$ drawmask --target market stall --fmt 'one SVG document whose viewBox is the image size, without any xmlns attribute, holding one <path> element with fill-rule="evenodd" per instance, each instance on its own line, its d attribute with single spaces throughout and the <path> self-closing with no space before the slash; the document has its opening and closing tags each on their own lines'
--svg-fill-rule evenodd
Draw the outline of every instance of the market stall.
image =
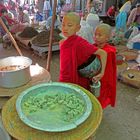
<svg viewBox="0 0 140 140">
<path fill-rule="evenodd" d="M 18 45 L 25 48 L 26 49 L 32 50 L 30 49 L 32 49 L 34 54 L 36 54 L 41 57 L 41 58 L 46 59 L 47 53 L 48 55 L 49 45 L 49 39 L 50 31 L 46 30 L 39 30 L 39 32 L 36 28 L 34 29 L 33 27 L 29 27 L 24 29 L 26 30 L 24 31 L 20 33 L 20 32 L 16 34 L 16 38 Z M 58 51 L 59 49 L 59 42 L 61 39 L 60 35 L 59 37 L 60 30 L 58 29 L 54 29 L 54 31 L 52 41 L 53 41 L 52 46 L 52 51 Z M 30 31 L 30 35 L 29 37 L 29 33 Z M 34 34 L 35 33 L 37 34 Z"/>
<path fill-rule="evenodd" d="M 63 140 L 70 139 L 68 140 L 73 140 L 77 139 L 82 140 L 89 140 L 94 138 L 96 131 L 100 124 L 102 119 L 102 108 L 100 104 L 96 98 L 88 91 L 78 85 L 62 83 L 58 83 L 50 82 L 51 78 L 49 71 L 50 71 L 51 59 L 53 47 L 53 42 L 54 26 L 54 22 L 55 18 L 54 18 L 56 11 L 57 0 L 54 0 L 52 24 L 50 31 L 50 36 L 47 36 L 47 40 L 49 37 L 49 43 L 41 43 L 40 39 L 37 38 L 38 34 L 33 37 L 25 38 L 21 34 L 23 33 L 18 33 L 16 36 L 18 41 L 27 47 L 30 43 L 32 49 L 44 48 L 44 44 L 48 46 L 48 52 L 47 65 L 45 69 L 39 66 L 30 66 L 31 80 L 24 85 L 18 87 L 10 88 L 0 88 L 2 94 L 1 95 L 2 98 L 8 97 L 8 101 L 4 105 L 2 109 L 2 120 L 3 124 L 7 131 L 14 139 L 23 140 L 32 138 L 34 140 L 54 139 Z M 21 104 L 20 104 L 23 100 L 16 105 L 18 101 L 25 92 L 30 90 L 34 87 L 34 91 L 31 91 L 32 97 L 38 100 L 33 100 L 32 104 L 35 108 L 40 111 L 44 114 L 45 113 L 56 114 L 48 117 L 49 114 L 43 115 L 39 112 L 40 117 L 35 115 L 36 119 L 42 118 L 38 121 L 36 120 L 35 123 L 37 123 L 39 129 L 36 127 L 31 125 L 29 126 L 20 115 L 18 109 Z M 48 123 L 43 128 L 39 121 L 46 120 L 46 119 L 51 121 L 43 121 Z M 42 107 L 40 108 L 43 104 L 47 105 L 47 112 Z M 24 99 L 26 107 L 26 101 L 30 100 L 30 96 L 26 96 L 28 97 Z M 40 95 L 43 99 L 42 104 L 38 98 Z M 34 117 L 32 113 L 33 110 L 32 109 L 28 112 Z M 46 85 L 45 90 L 40 86 L 43 86 Z M 74 102 L 73 107 L 71 107 L 71 102 Z M 58 129 L 59 125 L 61 125 L 61 129 Z M 57 102 L 51 102 L 52 99 Z M 50 125 L 49 123 L 54 123 L 54 125 Z M 42 97 L 43 93 L 46 95 Z M 36 104 L 40 105 L 38 106 L 34 106 Z M 39 46 L 43 44 L 43 47 Z M 29 108 L 31 107 L 29 102 Z M 48 106 L 49 103 L 52 106 Z M 57 121 L 56 125 L 54 121 Z M 57 122 L 59 124 L 57 127 Z M 41 40 L 45 41 L 45 39 Z M 37 104 L 35 102 L 39 102 Z M 23 109 L 21 106 L 21 110 Z M 81 110 L 79 113 L 79 109 Z M 54 108 L 51 107 L 54 106 Z M 68 113 L 71 112 L 71 114 Z"/>
<path fill-rule="evenodd" d="M 86 94 L 90 99 L 92 104 L 92 109 L 89 117 L 81 124 L 76 127 L 77 128 L 71 129 L 69 128 L 71 127 L 61 127 L 64 129 L 70 129 L 66 131 L 59 129 L 56 127 L 57 131 L 52 129 L 54 128 L 45 125 L 46 127 L 41 128 L 42 129 L 44 129 L 44 131 L 38 130 L 37 128 L 35 129 L 31 127 L 22 122 L 17 113 L 16 106 L 16 101 L 19 95 L 20 94 L 17 94 L 8 101 L 3 108 L 2 113 L 2 120 L 4 125 L 6 129 L 9 133 L 11 135 L 15 138 L 19 140 L 23 140 L 27 139 L 31 137 L 32 139 L 33 140 L 48 140 L 52 139 L 65 140 L 76 140 L 74 139 L 81 140 L 88 140 L 93 139 L 93 138 L 98 127 L 101 121 L 102 117 L 102 110 L 100 105 L 96 98 L 89 92 L 84 89 L 80 87 L 77 88 Z M 71 90 L 74 90 L 78 87 L 75 85 L 66 85 L 68 86 L 72 86 L 75 88 Z M 55 118 L 56 116 L 51 119 L 56 121 Z M 45 132 L 46 128 L 48 128 L 47 131 L 46 130 Z M 89 108 L 88 108 L 89 110 L 91 109 Z M 39 130 L 41 126 L 39 128 L 38 126 Z"/>
<path fill-rule="evenodd" d="M 25 85 L 14 88 L 8 88 L 0 87 L 0 100 L 1 104 L 0 105 L 0 110 L 4 104 L 8 101 L 10 97 L 15 96 L 13 95 L 18 94 L 20 93 L 26 89 L 34 85 L 45 82 L 49 82 L 51 79 L 50 73 L 45 69 L 38 65 L 31 65 L 30 70 L 31 76 L 31 80 L 26 84 Z"/>
</svg>

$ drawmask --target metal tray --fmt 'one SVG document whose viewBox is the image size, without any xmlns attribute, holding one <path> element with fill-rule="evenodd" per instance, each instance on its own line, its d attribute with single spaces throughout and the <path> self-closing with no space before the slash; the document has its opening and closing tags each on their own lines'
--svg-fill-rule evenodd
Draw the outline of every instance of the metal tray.
<svg viewBox="0 0 140 140">
<path fill-rule="evenodd" d="M 53 82 L 51 83 L 39 84 L 28 89 L 21 93 L 17 99 L 16 104 L 16 106 L 17 112 L 21 120 L 27 125 L 33 128 L 40 130 L 52 132 L 60 132 L 70 130 L 75 128 L 86 120 L 90 114 L 92 109 L 92 104 L 90 99 L 84 91 L 77 87 L 73 85 L 64 83 Z"/>
</svg>

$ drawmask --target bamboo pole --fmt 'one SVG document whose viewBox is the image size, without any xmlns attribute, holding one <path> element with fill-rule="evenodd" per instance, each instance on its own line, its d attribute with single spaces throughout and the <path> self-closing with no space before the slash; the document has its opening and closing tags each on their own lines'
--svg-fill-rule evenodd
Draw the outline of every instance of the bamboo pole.
<svg viewBox="0 0 140 140">
<path fill-rule="evenodd" d="M 14 45 L 14 46 L 19 54 L 20 55 L 22 56 L 21 50 L 19 48 L 14 38 L 7 28 L 2 19 L 1 18 L 0 16 L 0 23 L 10 38 L 10 39 Z"/>
<path fill-rule="evenodd" d="M 47 64 L 46 68 L 49 72 L 50 71 L 50 67 L 52 54 L 52 43 L 53 35 L 54 25 L 56 17 L 55 18 L 56 14 L 57 0 L 54 0 L 53 10 L 52 23 L 50 32 L 49 43 L 48 55 L 47 60 Z"/>
</svg>

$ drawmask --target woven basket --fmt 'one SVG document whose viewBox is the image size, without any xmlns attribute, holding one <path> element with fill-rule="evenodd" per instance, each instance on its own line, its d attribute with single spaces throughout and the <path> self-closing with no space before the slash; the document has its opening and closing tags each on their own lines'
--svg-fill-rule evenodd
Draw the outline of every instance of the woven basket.
<svg viewBox="0 0 140 140">
<path fill-rule="evenodd" d="M 121 74 L 122 78 L 122 82 L 123 82 L 134 87 L 139 88 L 140 88 L 140 71 L 135 69 L 129 69 L 127 70 L 122 73 Z"/>
<path fill-rule="evenodd" d="M 121 53 L 120 52 L 128 50 L 128 48 L 126 46 L 120 45 L 116 47 L 116 48 L 117 53 Z"/>
<path fill-rule="evenodd" d="M 136 60 L 137 56 L 138 56 L 138 52 L 134 50 L 124 50 L 124 51 L 117 53 L 124 56 L 126 60 L 127 61 L 132 60 Z"/>
<path fill-rule="evenodd" d="M 123 62 L 122 64 L 118 65 L 117 66 L 117 77 L 121 75 L 120 74 L 124 71 L 127 70 L 128 66 L 127 62 Z"/>
<path fill-rule="evenodd" d="M 21 121 L 17 113 L 15 105 L 16 101 L 17 98 L 19 94 L 17 94 L 10 99 L 4 106 L 2 110 L 2 118 L 3 124 L 5 128 L 11 136 L 18 140 L 59 140 L 86 140 L 91 137 L 95 135 L 95 133 L 101 122 L 102 116 L 102 109 L 100 104 L 96 98 L 88 91 L 81 87 L 77 85 L 75 85 L 85 92 L 89 97 L 91 99 L 92 105 L 92 111 L 90 115 L 87 120 L 76 128 L 68 131 L 62 132 L 52 132 L 40 131 L 36 129 L 34 129 L 28 126 Z"/>
<path fill-rule="evenodd" d="M 33 41 L 36 37 L 36 36 L 32 38 L 30 42 L 32 45 L 40 47 L 48 47 L 49 45 L 49 43 L 43 44 L 34 44 Z M 52 45 L 58 45 L 60 43 L 58 42 L 52 42 Z"/>
</svg>

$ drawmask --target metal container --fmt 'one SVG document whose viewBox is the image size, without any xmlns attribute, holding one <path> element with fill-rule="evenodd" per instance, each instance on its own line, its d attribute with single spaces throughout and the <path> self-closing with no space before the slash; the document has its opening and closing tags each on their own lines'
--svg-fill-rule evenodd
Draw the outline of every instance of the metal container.
<svg viewBox="0 0 140 140">
<path fill-rule="evenodd" d="M 87 78 L 91 78 L 96 75 L 101 71 L 101 63 L 99 59 L 97 59 L 99 58 L 95 56 L 97 55 L 91 55 L 86 62 L 79 66 L 78 67 L 78 72 L 80 76 Z"/>
<path fill-rule="evenodd" d="M 21 86 L 25 84 L 31 79 L 30 70 L 30 65 L 32 64 L 32 60 L 30 58 L 22 56 L 10 56 L 12 57 L 8 57 L 1 59 L 0 60 L 0 86 L 6 88 L 13 88 Z M 2 70 L 3 67 L 11 67 L 14 66 L 18 66 L 18 69 L 14 70 Z"/>
<path fill-rule="evenodd" d="M 97 83 L 92 83 L 94 84 L 90 85 L 91 91 L 94 95 L 95 97 L 99 97 L 100 93 L 100 90 L 101 84 L 99 80 Z"/>
</svg>

